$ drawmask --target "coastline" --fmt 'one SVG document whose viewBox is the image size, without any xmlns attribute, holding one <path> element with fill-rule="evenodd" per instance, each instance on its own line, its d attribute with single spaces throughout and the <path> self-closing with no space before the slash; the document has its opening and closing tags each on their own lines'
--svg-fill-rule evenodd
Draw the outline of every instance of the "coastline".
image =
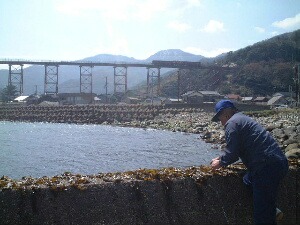
<svg viewBox="0 0 300 225">
<path fill-rule="evenodd" d="M 238 163 L 214 172 L 209 166 L 190 167 L 183 169 L 173 168 L 151 169 L 143 169 L 118 173 L 101 173 L 93 175 L 86 175 L 66 173 L 51 177 L 44 176 L 39 178 L 24 177 L 18 181 L 5 176 L 0 178 L 0 224 L 7 224 L 107 224 L 179 224 L 252 224 L 252 212 L 251 195 L 242 182 L 242 177 L 245 172 L 245 168 L 242 164 Z M 196 133 L 205 141 L 212 144 L 212 151 L 222 151 L 223 137 L 223 130 L 219 123 L 210 122 L 213 113 L 199 108 L 174 109 L 158 107 L 147 107 L 123 108 L 114 106 L 110 108 L 84 107 L 66 107 L 62 108 L 28 107 L 9 109 L 0 107 L 0 120 L 32 122 L 88 123 L 170 130 L 174 132 L 181 132 Z M 299 149 L 299 110 L 289 110 L 285 111 L 258 111 L 245 113 L 262 123 L 264 127 L 274 135 L 284 151 L 291 148 L 287 153 L 294 149 Z M 300 161 L 297 152 L 289 157 L 289 173 L 280 187 L 278 203 L 285 216 L 284 221 L 279 224 L 297 224 L 300 217 L 297 207 L 299 203 L 299 169 Z M 110 116 L 109 120 L 100 121 L 96 119 Z"/>
</svg>

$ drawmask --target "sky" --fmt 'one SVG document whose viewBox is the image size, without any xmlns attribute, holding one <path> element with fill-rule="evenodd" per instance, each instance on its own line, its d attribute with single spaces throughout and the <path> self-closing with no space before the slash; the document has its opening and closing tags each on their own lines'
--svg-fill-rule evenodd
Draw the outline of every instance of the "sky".
<svg viewBox="0 0 300 225">
<path fill-rule="evenodd" d="M 280 34 L 300 29 L 300 0 L 295 0 L 0 0 L 0 59 L 56 60 L 78 60 L 100 54 L 107 54 L 122 55 L 139 59 L 146 59 L 160 50 L 175 49 L 180 49 L 186 52 L 207 57 L 213 57 L 225 52 L 237 50 Z"/>
</svg>

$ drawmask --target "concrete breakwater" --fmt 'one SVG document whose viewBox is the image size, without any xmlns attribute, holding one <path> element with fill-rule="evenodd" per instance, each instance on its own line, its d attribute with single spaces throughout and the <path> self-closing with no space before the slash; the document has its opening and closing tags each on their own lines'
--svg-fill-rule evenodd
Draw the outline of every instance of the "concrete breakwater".
<svg viewBox="0 0 300 225">
<path fill-rule="evenodd" d="M 243 165 L 233 165 L 226 169 L 214 172 L 208 167 L 193 167 L 182 170 L 174 168 L 169 168 L 158 170 L 146 170 L 130 171 L 122 173 L 89 175 L 62 174 L 61 176 L 36 178 L 25 177 L 21 180 L 15 181 L 3 176 L 0 180 L 0 224 L 15 225 L 22 224 L 91 224 L 105 224 L 109 225 L 116 224 L 122 224 L 126 225 L 133 224 L 165 225 L 222 224 L 253 224 L 252 217 L 252 205 L 251 192 L 243 185 L 241 177 L 244 171 Z M 299 161 L 290 161 L 290 169 L 279 190 L 278 206 L 284 213 L 284 219 L 279 224 L 299 224 L 300 220 L 300 178 Z"/>
<path fill-rule="evenodd" d="M 5 105 L 0 107 L 0 120 L 20 121 L 33 122 L 45 122 L 68 123 L 86 123 L 101 124 L 105 122 L 110 124 L 116 122 L 128 122 L 134 120 L 151 120 L 157 115 L 158 111 L 161 107 L 157 106 L 143 106 L 133 105 L 129 106 L 115 105 L 86 105 L 64 106 L 38 106 L 34 105 L 26 106 L 13 106 Z"/>
<path fill-rule="evenodd" d="M 154 119 L 157 115 L 165 115 L 170 116 L 182 113 L 212 112 L 214 108 L 214 103 L 202 103 L 204 104 L 190 105 L 182 105 L 184 104 L 170 106 L 156 105 L 130 105 L 126 104 L 122 105 L 74 105 L 60 106 L 18 105 L 0 104 L 0 120 L 36 122 L 48 122 L 71 123 L 87 123 L 100 124 L 105 123 L 112 124 L 119 123 L 124 124 L 132 122 L 138 122 L 140 121 L 147 122 Z M 241 105 L 239 107 L 243 109 L 264 109 L 267 107 L 263 106 Z M 143 123 L 139 125 L 143 126 Z"/>
</svg>

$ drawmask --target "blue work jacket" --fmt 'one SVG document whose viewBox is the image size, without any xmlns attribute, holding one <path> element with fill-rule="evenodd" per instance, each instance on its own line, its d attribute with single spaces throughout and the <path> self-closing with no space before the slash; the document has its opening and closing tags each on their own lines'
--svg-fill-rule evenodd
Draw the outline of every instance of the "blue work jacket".
<svg viewBox="0 0 300 225">
<path fill-rule="evenodd" d="M 227 145 L 225 149 L 225 154 L 221 158 L 221 165 L 226 166 L 235 162 L 240 158 L 249 171 L 255 172 L 261 168 L 267 163 L 276 160 L 286 160 L 286 158 L 278 144 L 269 132 L 268 132 L 258 123 L 251 118 L 247 116 L 242 113 L 238 112 L 233 115 L 227 122 L 225 125 L 225 136 Z"/>
</svg>

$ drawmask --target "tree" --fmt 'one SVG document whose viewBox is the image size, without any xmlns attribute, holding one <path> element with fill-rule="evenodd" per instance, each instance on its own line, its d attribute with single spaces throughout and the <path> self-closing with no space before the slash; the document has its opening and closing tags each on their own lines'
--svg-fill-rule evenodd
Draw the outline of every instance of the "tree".
<svg viewBox="0 0 300 225">
<path fill-rule="evenodd" d="M 5 102 L 12 101 L 17 95 L 17 87 L 13 85 L 8 85 L 2 90 L 1 95 L 1 100 Z"/>
</svg>

